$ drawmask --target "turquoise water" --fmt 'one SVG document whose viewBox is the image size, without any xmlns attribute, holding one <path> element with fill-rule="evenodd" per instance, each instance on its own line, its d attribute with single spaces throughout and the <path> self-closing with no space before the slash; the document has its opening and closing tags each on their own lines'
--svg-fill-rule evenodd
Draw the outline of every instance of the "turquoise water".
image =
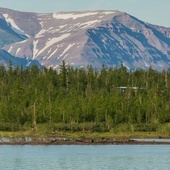
<svg viewBox="0 0 170 170">
<path fill-rule="evenodd" d="M 28 145 L 20 146 L 0 145 L 0 170 L 170 170 L 170 145 L 109 145 L 87 146 L 66 145 L 54 146 L 32 146 Z"/>
</svg>

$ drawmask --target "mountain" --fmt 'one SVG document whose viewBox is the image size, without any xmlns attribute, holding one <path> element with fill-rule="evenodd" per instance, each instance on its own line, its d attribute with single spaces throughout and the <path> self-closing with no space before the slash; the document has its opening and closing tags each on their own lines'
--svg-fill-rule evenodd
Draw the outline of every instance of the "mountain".
<svg viewBox="0 0 170 170">
<path fill-rule="evenodd" d="M 33 65 L 37 65 L 40 69 L 42 68 L 41 64 L 36 60 L 27 59 L 25 58 L 15 57 L 10 54 L 4 50 L 2 49 L 0 49 L 0 65 L 5 65 L 3 66 L 8 67 L 9 62 L 11 62 L 14 67 L 15 67 L 19 66 L 18 67 L 22 66 L 24 69 L 28 67 Z"/>
<path fill-rule="evenodd" d="M 161 70 L 170 68 L 170 28 L 167 28 L 150 24 L 142 21 L 126 13 L 118 11 L 95 11 L 73 12 L 65 12 L 49 13 L 45 14 L 25 12 L 15 11 L 8 9 L 0 8 L 0 48 L 11 54 L 13 56 L 21 58 L 25 58 L 31 60 L 36 60 L 46 67 L 52 67 L 57 69 L 64 59 L 70 66 L 77 67 L 86 67 L 87 65 L 91 65 L 96 68 L 101 68 L 103 64 L 107 67 L 112 67 L 119 66 L 122 64 L 129 69 L 137 69 L 139 68 L 146 69 L 151 66 L 153 69 Z"/>
</svg>

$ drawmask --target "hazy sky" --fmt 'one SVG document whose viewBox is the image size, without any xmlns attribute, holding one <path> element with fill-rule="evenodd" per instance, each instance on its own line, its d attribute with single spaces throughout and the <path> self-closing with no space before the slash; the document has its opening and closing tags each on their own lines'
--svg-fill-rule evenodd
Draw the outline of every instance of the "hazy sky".
<svg viewBox="0 0 170 170">
<path fill-rule="evenodd" d="M 170 27 L 170 0 L 0 0 L 0 7 L 3 7 L 21 11 L 36 12 L 42 13 L 51 12 L 68 11 L 101 10 L 118 10 L 123 12 L 127 12 L 127 13 L 136 17 L 146 22 L 148 22 L 152 24 L 160 25 L 168 27 Z"/>
</svg>

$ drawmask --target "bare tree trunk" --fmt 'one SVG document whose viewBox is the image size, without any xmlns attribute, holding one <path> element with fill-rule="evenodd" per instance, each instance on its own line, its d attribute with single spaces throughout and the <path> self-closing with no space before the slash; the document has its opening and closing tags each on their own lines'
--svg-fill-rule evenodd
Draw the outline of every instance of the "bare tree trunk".
<svg viewBox="0 0 170 170">
<path fill-rule="evenodd" d="M 34 113 L 33 118 L 33 124 L 32 128 L 36 130 L 36 115 L 35 102 L 34 103 L 34 109 L 33 107 L 34 110 L 33 115 Z"/>
</svg>

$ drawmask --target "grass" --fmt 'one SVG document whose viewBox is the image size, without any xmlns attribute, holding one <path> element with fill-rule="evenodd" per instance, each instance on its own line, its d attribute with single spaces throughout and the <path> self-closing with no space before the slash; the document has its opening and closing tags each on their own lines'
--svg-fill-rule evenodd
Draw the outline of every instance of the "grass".
<svg viewBox="0 0 170 170">
<path fill-rule="evenodd" d="M 114 134 L 116 133 L 108 132 L 63 132 L 47 133 L 49 134 L 42 132 L 44 131 L 36 131 L 32 130 L 34 131 L 28 131 L 8 132 L 4 132 L 0 131 L 0 137 L 8 137 L 12 138 L 19 137 L 28 137 L 39 138 L 58 137 L 63 138 L 78 139 L 82 139 L 80 140 L 87 139 L 114 139 L 112 138 L 119 139 L 139 138 L 159 138 L 161 135 L 162 139 L 163 137 L 167 138 L 170 137 L 169 135 L 163 135 L 159 133 L 155 132 L 139 132 L 127 133 L 121 132 Z"/>
<path fill-rule="evenodd" d="M 159 126 L 156 131 L 148 131 L 148 132 L 128 130 L 123 130 L 125 129 L 121 127 L 118 129 L 113 129 L 109 132 L 101 132 L 81 131 L 74 131 L 76 132 L 66 131 L 62 130 L 62 131 L 53 130 L 53 126 L 50 125 L 38 124 L 36 128 L 34 129 L 33 129 L 29 126 L 23 130 L 16 131 L 14 132 L 4 131 L 0 131 L 0 137 L 11 137 L 9 138 L 24 137 L 43 138 L 54 137 L 75 139 L 82 139 L 80 140 L 87 139 L 120 139 L 139 138 L 160 138 L 158 137 L 166 138 L 170 138 L 170 124 L 166 124 L 162 125 Z"/>
</svg>

